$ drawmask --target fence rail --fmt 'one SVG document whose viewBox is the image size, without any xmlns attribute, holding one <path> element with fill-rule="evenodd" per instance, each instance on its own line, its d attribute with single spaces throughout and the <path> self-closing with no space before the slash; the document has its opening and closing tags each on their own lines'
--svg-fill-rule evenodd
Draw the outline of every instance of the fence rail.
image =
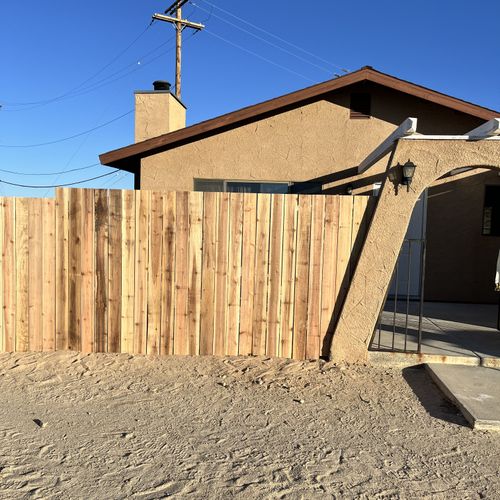
<svg viewBox="0 0 500 500">
<path fill-rule="evenodd" d="M 353 256 L 365 231 L 367 197 L 132 191 L 79 189 L 58 189 L 55 199 L 2 198 L 0 204 L 0 238 L 1 258 L 0 299 L 3 313 L 0 317 L 0 351 L 80 350 L 86 352 L 121 352 L 158 355 L 180 354 L 263 355 L 302 359 L 319 357 L 332 327 L 334 312 L 348 285 Z"/>
</svg>

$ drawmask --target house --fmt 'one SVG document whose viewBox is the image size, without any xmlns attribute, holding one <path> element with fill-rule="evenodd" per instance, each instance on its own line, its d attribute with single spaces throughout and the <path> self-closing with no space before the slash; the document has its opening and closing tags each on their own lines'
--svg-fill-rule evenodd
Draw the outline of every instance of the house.
<svg viewBox="0 0 500 500">
<path fill-rule="evenodd" d="M 391 159 L 390 151 L 362 173 L 358 167 L 406 118 L 418 118 L 418 133 L 428 136 L 442 135 L 461 136 L 500 114 L 496 111 L 402 80 L 369 67 L 364 67 L 347 75 L 185 128 L 186 107 L 173 96 L 162 82 L 157 82 L 154 92 L 136 92 L 136 143 L 101 155 L 101 163 L 131 172 L 135 175 L 135 188 L 147 189 L 287 193 L 377 195 Z M 425 265 L 421 254 L 414 258 L 407 278 L 401 277 L 400 287 L 406 287 L 408 296 L 418 297 L 425 277 L 425 301 L 484 303 L 493 303 L 498 300 L 493 284 L 494 270 L 500 244 L 500 177 L 496 171 L 485 169 L 479 161 L 473 168 L 458 169 L 444 175 L 424 191 L 414 212 L 406 237 L 426 240 Z"/>
</svg>

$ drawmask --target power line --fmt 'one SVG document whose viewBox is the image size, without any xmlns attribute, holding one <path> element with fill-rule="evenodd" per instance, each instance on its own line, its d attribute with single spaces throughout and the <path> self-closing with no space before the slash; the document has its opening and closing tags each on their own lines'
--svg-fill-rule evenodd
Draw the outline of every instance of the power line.
<svg viewBox="0 0 500 500">
<path fill-rule="evenodd" d="M 84 86 L 87 83 L 92 80 L 108 68 L 124 54 L 147 32 L 150 27 L 152 23 L 150 23 L 130 44 L 117 55 L 111 59 L 108 63 L 98 70 L 98 71 L 75 87 L 64 93 L 58 96 L 44 100 L 29 102 L 23 102 L 19 103 L 11 102 L 3 102 L 9 106 L 26 106 L 41 105 L 50 103 L 59 100 L 64 97 L 65 97 Z"/>
<path fill-rule="evenodd" d="M 71 136 L 47 142 L 27 145 L 10 145 L 0 144 L 0 148 L 30 148 L 44 146 L 58 143 L 73 139 L 90 133 L 94 131 L 104 127 L 119 120 L 124 117 L 132 113 L 133 113 L 133 109 L 109 121 L 85 131 Z"/>
<path fill-rule="evenodd" d="M 205 28 L 206 33 L 207 33 L 233 46 L 237 48 L 269 63 L 288 72 L 296 75 L 302 78 L 311 82 L 315 83 L 316 81 L 304 75 L 271 60 L 255 52 L 248 49 L 229 40 L 228 40 L 221 36 Z"/>
<path fill-rule="evenodd" d="M 322 70 L 328 73 L 331 73 L 331 70 L 323 66 L 317 64 L 297 54 L 266 39 L 230 21 L 214 13 L 212 13 L 208 10 L 195 3 L 192 4 L 205 12 L 211 14 L 216 18 L 257 39 L 290 55 L 304 62 Z"/>
<path fill-rule="evenodd" d="M 349 70 L 333 63 L 289 41 L 250 22 L 214 4 L 207 0 L 200 0 L 209 5 L 247 25 L 252 27 L 257 30 L 262 32 L 302 52 L 342 71 L 346 73 L 350 71 Z"/>
<path fill-rule="evenodd" d="M 60 175 L 73 172 L 85 170 L 99 166 L 103 166 L 99 163 L 95 163 L 93 164 L 62 171 L 56 172 L 35 172 L 37 173 L 22 172 L 4 169 L 0 169 L 0 172 L 23 176 L 43 176 Z"/>
<path fill-rule="evenodd" d="M 38 189 L 47 189 L 61 187 L 66 187 L 80 184 L 88 182 L 105 177 L 109 176 L 119 171 L 121 169 L 115 169 L 114 171 L 90 178 L 82 180 L 69 183 L 53 185 L 29 185 L 11 182 L 0 179 L 0 183 L 6 184 L 7 185 L 25 188 Z"/>
<path fill-rule="evenodd" d="M 49 103 L 45 103 L 17 109 L 3 109 L 2 112 L 15 112 L 26 111 L 64 100 L 82 96 L 114 83 L 134 73 L 151 64 L 161 57 L 172 51 L 175 47 L 171 47 L 165 51 L 162 52 L 149 61 L 142 63 L 142 60 L 148 57 L 162 47 L 166 45 L 175 38 L 175 35 L 158 46 L 139 58 L 139 60 L 128 64 L 117 71 L 81 90 L 75 93 L 74 92 L 68 93 L 63 97 L 56 100 L 53 100 Z M 112 77 L 131 67 L 132 66 L 136 67 L 130 71 L 111 80 Z M 196 33 L 195 31 L 191 36 L 186 39 L 186 42 Z"/>
</svg>

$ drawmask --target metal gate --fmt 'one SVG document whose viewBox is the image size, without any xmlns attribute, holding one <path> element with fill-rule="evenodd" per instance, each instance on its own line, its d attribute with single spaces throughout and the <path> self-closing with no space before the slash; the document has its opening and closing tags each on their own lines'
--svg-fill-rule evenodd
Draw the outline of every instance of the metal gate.
<svg viewBox="0 0 500 500">
<path fill-rule="evenodd" d="M 425 234 L 426 222 L 427 192 L 424 192 L 420 198 L 414 211 L 396 264 L 386 298 L 383 305 L 371 343 L 371 350 L 378 350 L 399 352 L 420 353 L 422 344 L 422 326 L 424 302 L 425 261 L 426 247 Z"/>
<path fill-rule="evenodd" d="M 381 350 L 386 351 L 420 353 L 422 341 L 422 326 L 424 299 L 425 269 L 425 239 L 405 239 L 393 274 L 388 294 L 378 320 L 371 347 L 372 350 Z M 416 277 L 412 263 L 417 258 L 419 263 L 419 272 Z M 418 295 L 414 291 L 418 289 Z"/>
</svg>

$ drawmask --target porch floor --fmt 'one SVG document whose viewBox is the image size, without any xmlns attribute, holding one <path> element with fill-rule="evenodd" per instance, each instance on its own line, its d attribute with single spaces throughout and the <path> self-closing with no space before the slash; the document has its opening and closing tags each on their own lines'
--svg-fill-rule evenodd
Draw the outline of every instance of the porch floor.
<svg viewBox="0 0 500 500">
<path fill-rule="evenodd" d="M 500 357 L 500 332 L 496 329 L 498 310 L 498 305 L 480 304 L 466 304 L 427 302 L 424 305 L 422 323 L 422 354 L 484 358 Z M 398 301 L 396 314 L 394 314 L 394 302 L 389 299 L 383 313 L 380 328 L 377 328 L 370 347 L 374 351 L 417 352 L 418 312 L 419 302 L 410 302 L 409 306 L 408 327 L 406 336 L 406 302 Z"/>
</svg>

